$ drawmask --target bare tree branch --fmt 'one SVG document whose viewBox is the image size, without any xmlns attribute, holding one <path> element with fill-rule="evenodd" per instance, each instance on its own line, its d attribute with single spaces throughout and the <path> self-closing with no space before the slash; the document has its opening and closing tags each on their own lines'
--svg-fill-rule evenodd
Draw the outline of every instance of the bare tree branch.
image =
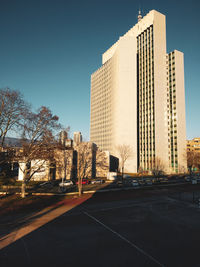
<svg viewBox="0 0 200 267">
<path fill-rule="evenodd" d="M 123 144 L 124 145 L 119 145 L 115 148 L 117 148 L 117 151 L 119 155 L 122 171 L 122 176 L 123 178 L 124 168 L 125 164 L 127 160 L 133 156 L 133 151 L 131 147 L 131 146 Z"/>
<path fill-rule="evenodd" d="M 159 157 L 156 157 L 153 165 L 154 165 L 152 169 L 152 174 L 156 177 L 158 177 L 164 174 L 164 171 L 165 167 L 162 161 Z"/>
<path fill-rule="evenodd" d="M 47 161 L 49 162 L 54 161 L 54 153 L 57 143 L 54 137 L 56 132 L 60 129 L 61 126 L 58 122 L 58 117 L 52 115 L 51 111 L 46 107 L 42 106 L 36 113 L 29 112 L 24 120 L 22 137 L 21 141 L 22 145 L 22 149 L 18 153 L 17 157 L 19 161 L 24 163 L 21 169 L 23 173 L 22 190 L 22 197 L 25 197 L 25 186 L 30 180 L 37 171 L 38 173 Z M 30 163 L 37 160 L 40 160 L 40 164 L 36 167 Z"/>
<path fill-rule="evenodd" d="M 199 152 L 191 151 L 187 151 L 187 164 L 191 174 L 193 168 L 197 168 L 200 169 L 200 154 Z"/>
<path fill-rule="evenodd" d="M 0 140 L 2 148 L 4 146 L 5 138 L 7 134 L 10 130 L 14 131 L 19 130 L 22 126 L 22 122 L 23 124 L 24 117 L 27 113 L 29 109 L 29 105 L 24 101 L 22 96 L 20 92 L 15 90 L 12 90 L 8 88 L 4 89 L 0 89 Z"/>
</svg>

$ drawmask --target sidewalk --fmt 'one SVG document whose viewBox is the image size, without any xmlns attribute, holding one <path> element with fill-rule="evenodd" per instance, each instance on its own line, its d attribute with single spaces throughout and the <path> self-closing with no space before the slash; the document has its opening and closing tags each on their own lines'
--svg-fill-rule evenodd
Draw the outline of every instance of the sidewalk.
<svg viewBox="0 0 200 267">
<path fill-rule="evenodd" d="M 13 231 L 8 234 L 1 237 L 0 240 L 0 249 L 2 249 L 26 235 L 37 229 L 42 226 L 58 217 L 63 214 L 79 205 L 87 200 L 92 196 L 90 195 L 85 195 L 81 198 L 67 199 L 59 202 L 46 208 L 41 211 L 34 214 L 29 217 L 25 218 L 24 221 L 25 225 L 24 225 L 18 229 Z M 30 221 L 27 223 L 25 222 Z"/>
</svg>

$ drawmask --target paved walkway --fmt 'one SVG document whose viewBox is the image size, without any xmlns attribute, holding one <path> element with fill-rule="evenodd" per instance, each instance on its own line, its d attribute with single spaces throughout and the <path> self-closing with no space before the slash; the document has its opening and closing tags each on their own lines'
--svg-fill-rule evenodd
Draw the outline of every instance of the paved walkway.
<svg viewBox="0 0 200 267">
<path fill-rule="evenodd" d="M 92 196 L 90 195 L 85 195 L 80 198 L 68 199 L 67 199 L 63 201 L 59 202 L 54 205 L 49 206 L 49 207 L 42 210 L 42 211 L 38 212 L 31 216 L 26 219 L 31 221 L 24 226 L 23 226 L 19 229 L 13 231 L 7 235 L 4 236 L 0 238 L 0 249 L 2 249 L 26 235 L 32 232 L 42 226 L 51 221 L 70 210 L 76 207 L 81 204 L 87 200 Z"/>
</svg>

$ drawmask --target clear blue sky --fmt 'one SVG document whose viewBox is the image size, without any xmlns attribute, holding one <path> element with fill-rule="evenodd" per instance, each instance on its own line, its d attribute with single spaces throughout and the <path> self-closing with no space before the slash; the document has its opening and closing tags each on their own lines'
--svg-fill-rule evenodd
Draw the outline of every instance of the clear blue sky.
<svg viewBox="0 0 200 267">
<path fill-rule="evenodd" d="M 20 90 L 23 94 L 25 99 L 31 103 L 35 109 L 43 105 L 47 106 L 59 117 L 62 124 L 71 127 L 71 131 L 81 131 L 86 139 L 89 139 L 90 103 L 90 76 L 101 64 L 101 54 L 105 51 L 137 22 L 138 9 L 141 8 L 143 15 L 154 9 L 166 15 L 167 33 L 167 52 L 177 49 L 185 53 L 186 118 L 187 128 L 187 138 L 192 138 L 200 135 L 200 18 L 199 14 L 200 4 L 199 0 L 181 1 L 143 0 L 139 1 L 127 0 L 47 0 L 0 0 L 0 88 L 7 87 Z"/>
</svg>

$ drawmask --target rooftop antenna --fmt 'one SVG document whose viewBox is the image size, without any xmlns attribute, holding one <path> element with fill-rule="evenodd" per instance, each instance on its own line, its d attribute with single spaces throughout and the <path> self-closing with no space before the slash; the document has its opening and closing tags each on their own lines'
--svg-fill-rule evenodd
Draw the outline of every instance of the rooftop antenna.
<svg viewBox="0 0 200 267">
<path fill-rule="evenodd" d="M 142 19 L 141 10 L 142 9 L 139 9 L 138 18 L 138 22 Z"/>
</svg>

